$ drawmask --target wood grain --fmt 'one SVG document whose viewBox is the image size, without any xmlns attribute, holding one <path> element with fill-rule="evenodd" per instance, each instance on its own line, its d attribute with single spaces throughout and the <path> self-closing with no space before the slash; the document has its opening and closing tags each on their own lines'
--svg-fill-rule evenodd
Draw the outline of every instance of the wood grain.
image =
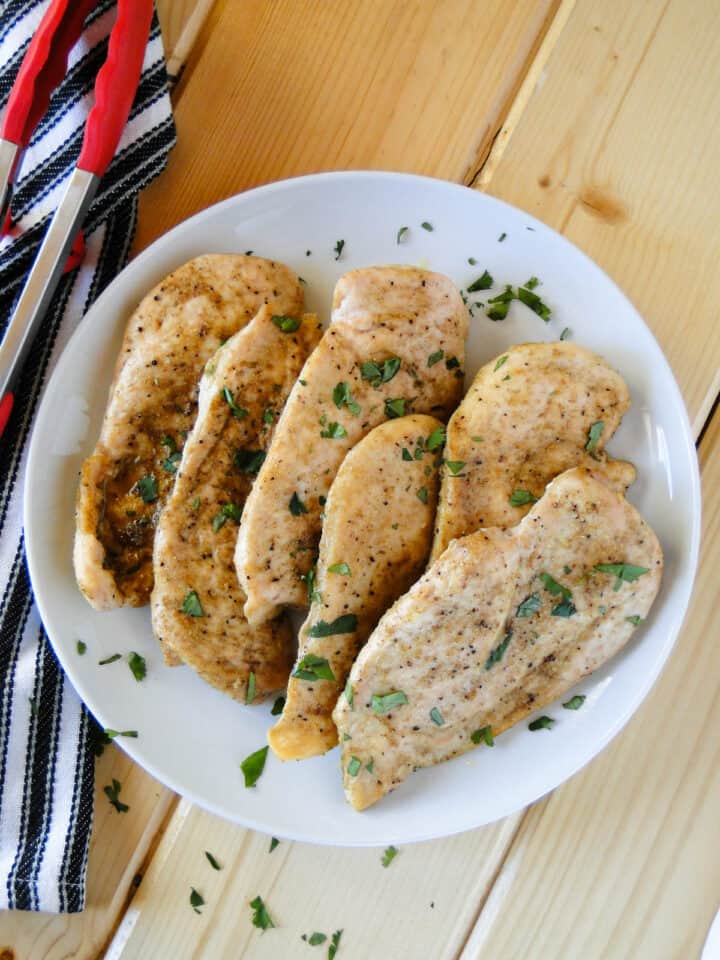
<svg viewBox="0 0 720 960">
<path fill-rule="evenodd" d="M 147 189 L 142 197 L 136 249 L 140 249 L 175 224 L 209 204 L 259 183 L 319 170 L 351 168 L 399 169 L 469 182 L 487 152 L 553 12 L 557 0 L 392 0 L 307 0 L 301 4 L 291 0 L 230 2 L 221 0 L 212 9 L 176 94 L 178 141 L 165 176 Z"/>
<path fill-rule="evenodd" d="M 705 421 L 720 388 L 720 326 L 716 321 L 720 290 L 720 273 L 717 269 L 720 198 L 716 183 L 720 152 L 716 124 L 709 119 L 720 115 L 720 6 L 713 0 L 655 0 L 629 4 L 623 0 L 578 0 L 533 89 L 523 89 L 524 109 L 509 118 L 514 127 L 503 131 L 477 184 L 494 194 L 529 211 L 562 232 L 598 262 L 629 295 L 656 334 L 681 386 L 697 434 Z"/>
<path fill-rule="evenodd" d="M 197 960 L 247 956 L 259 960 L 325 957 L 325 950 L 310 954 L 300 935 L 320 931 L 330 936 L 337 929 L 344 930 L 338 960 L 361 960 L 378 955 L 389 958 L 424 956 L 438 960 L 454 958 L 474 918 L 475 911 L 507 849 L 519 819 L 512 816 L 498 825 L 443 841 L 413 845 L 403 849 L 387 869 L 381 865 L 382 850 L 330 848 L 283 842 L 269 854 L 269 837 L 233 827 L 183 800 L 109 949 L 107 960 L 192 956 Z M 277 927 L 262 933 L 252 926 L 249 900 L 260 893 Z M 188 900 L 193 885 L 207 901 L 200 916 L 194 913 Z M 208 850 L 223 864 L 220 873 L 211 869 L 203 851 Z"/>
<path fill-rule="evenodd" d="M 716 640 L 717 569 L 720 564 L 720 418 L 716 414 L 701 444 L 705 512 L 703 556 L 689 616 L 667 667 L 642 708 L 612 745 L 579 775 L 529 811 L 460 960 L 522 957 L 526 960 L 553 958 L 682 960 L 698 956 L 709 925 L 720 904 L 720 832 L 717 826 L 720 792 L 720 648 Z"/>
</svg>

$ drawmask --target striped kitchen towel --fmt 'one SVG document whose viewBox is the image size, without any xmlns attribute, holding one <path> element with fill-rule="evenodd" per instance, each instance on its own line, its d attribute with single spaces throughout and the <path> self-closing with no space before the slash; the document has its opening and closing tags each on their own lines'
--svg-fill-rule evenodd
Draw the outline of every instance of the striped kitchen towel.
<svg viewBox="0 0 720 960">
<path fill-rule="evenodd" d="M 0 444 L 0 908 L 62 912 L 76 912 L 84 908 L 86 869 L 93 808 L 95 724 L 63 674 L 46 637 L 34 605 L 24 557 L 21 505 L 28 443 L 42 388 L 80 318 L 127 260 L 136 221 L 138 191 L 163 169 L 175 138 L 160 31 L 154 19 L 137 95 L 120 144 L 83 226 L 87 250 L 81 267 L 63 276 L 26 363 L 17 390 L 15 407 Z M 56 206 L 79 151 L 97 72 L 106 58 L 108 37 L 116 16 L 115 0 L 100 0 L 86 22 L 82 38 L 71 53 L 66 76 L 56 92 L 26 151 L 12 201 L 10 233 L 0 241 L 0 330 L 2 334 L 51 215 Z M 0 0 L 0 110 L 4 108 L 28 43 L 50 0 Z"/>
</svg>

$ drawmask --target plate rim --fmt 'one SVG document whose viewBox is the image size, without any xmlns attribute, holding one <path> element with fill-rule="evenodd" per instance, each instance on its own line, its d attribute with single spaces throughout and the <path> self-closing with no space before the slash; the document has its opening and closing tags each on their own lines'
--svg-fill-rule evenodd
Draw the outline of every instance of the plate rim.
<svg viewBox="0 0 720 960">
<path fill-rule="evenodd" d="M 690 465 L 690 513 L 692 518 L 687 555 L 689 584 L 682 610 L 676 603 L 675 628 L 669 631 L 638 691 L 599 739 L 591 756 L 579 759 L 559 782 L 518 805 L 511 800 L 497 816 L 437 832 L 430 827 L 401 840 L 406 844 L 448 837 L 496 822 L 530 806 L 567 782 L 599 756 L 639 709 L 667 664 L 685 622 L 696 583 L 702 525 L 702 496 L 698 457 L 688 412 L 674 373 L 653 332 L 631 299 L 605 270 L 566 236 L 526 211 L 490 194 L 444 179 L 411 173 L 366 169 L 319 172 L 273 181 L 231 195 L 198 211 L 160 235 L 117 274 L 82 317 L 58 357 L 51 375 L 43 387 L 29 444 L 23 490 L 23 523 L 26 559 L 34 597 L 47 637 L 64 672 L 79 698 L 98 722 L 102 723 L 103 711 L 89 708 L 85 684 L 73 676 L 72 666 L 63 657 L 47 624 L 53 618 L 34 584 L 39 581 L 35 545 L 35 523 L 31 506 L 30 487 L 41 456 L 38 427 L 46 414 L 47 397 L 61 379 L 63 360 L 73 344 L 94 321 L 94 317 L 113 296 L 114 288 L 124 281 L 128 271 L 137 271 L 154 258 L 157 248 L 165 245 L 176 235 L 191 230 L 192 225 L 229 210 L 243 197 L 279 194 L 298 185 L 311 185 L 332 180 L 343 181 L 371 180 L 376 182 L 429 184 L 456 192 L 470 192 L 480 201 L 521 216 L 544 231 L 549 231 L 583 260 L 586 267 L 625 302 L 652 341 L 673 392 L 673 407 L 679 416 L 684 442 L 683 454 Z M 293 831 L 279 832 L 263 820 L 244 814 L 235 817 L 211 801 L 202 798 L 142 756 L 134 743 L 118 743 L 119 747 L 135 762 L 163 785 L 228 822 L 269 835 L 276 834 L 286 839 L 326 846 L 357 847 L 376 847 L 388 842 L 363 839 L 325 839 Z"/>
</svg>

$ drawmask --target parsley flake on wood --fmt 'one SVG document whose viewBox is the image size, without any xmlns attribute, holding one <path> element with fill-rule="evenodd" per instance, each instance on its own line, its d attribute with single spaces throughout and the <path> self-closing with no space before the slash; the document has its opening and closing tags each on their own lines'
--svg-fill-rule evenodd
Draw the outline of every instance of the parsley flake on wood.
<svg viewBox="0 0 720 960">
<path fill-rule="evenodd" d="M 494 738 L 491 726 L 486 726 L 474 731 L 471 735 L 471 741 L 477 745 L 483 742 L 490 747 L 494 747 Z"/>
<path fill-rule="evenodd" d="M 335 957 L 340 944 L 340 940 L 342 935 L 343 930 L 338 930 L 332 935 L 331 944 L 328 950 L 328 960 L 334 960 Z"/>
<path fill-rule="evenodd" d="M 594 453 L 596 450 L 600 439 L 604 430 L 604 421 L 599 421 L 592 424 L 589 430 L 587 444 L 586 442 L 585 450 L 590 453 Z"/>
<path fill-rule="evenodd" d="M 432 452 L 441 447 L 445 444 L 446 436 L 446 429 L 443 425 L 434 429 L 428 437 L 426 444 L 426 450 Z"/>
<path fill-rule="evenodd" d="M 254 672 L 250 670 L 248 677 L 245 702 L 250 705 L 254 700 L 256 689 L 256 676 Z"/>
<path fill-rule="evenodd" d="M 336 678 L 331 668 L 327 659 L 311 653 L 309 653 L 301 658 L 292 674 L 293 677 L 308 681 L 326 680 L 335 681 Z"/>
<path fill-rule="evenodd" d="M 539 498 L 535 496 L 529 491 L 520 489 L 514 489 L 509 499 L 510 504 L 514 507 L 518 507 L 537 502 Z"/>
<path fill-rule="evenodd" d="M 193 617 L 204 617 L 204 612 L 198 595 L 195 590 L 190 590 L 184 598 L 181 608 L 181 612 Z"/>
<path fill-rule="evenodd" d="M 111 785 L 106 785 L 104 788 L 104 793 L 108 798 L 110 803 L 114 806 L 118 813 L 127 812 L 130 806 L 119 800 L 119 796 L 122 786 L 120 782 L 113 777 Z"/>
<path fill-rule="evenodd" d="M 205 855 L 212 868 L 217 871 L 221 871 L 222 867 L 215 857 L 209 851 L 205 851 Z"/>
<path fill-rule="evenodd" d="M 509 631 L 501 642 L 496 647 L 492 649 L 485 662 L 485 669 L 489 670 L 497 663 L 501 661 L 506 651 L 512 636 L 512 631 Z"/>
<path fill-rule="evenodd" d="M 649 572 L 649 568 L 625 563 L 619 563 L 615 564 L 597 564 L 593 567 L 596 571 L 616 575 L 616 581 L 613 588 L 617 592 L 621 587 L 623 582 L 631 583 L 637 580 L 641 576 Z"/>
<path fill-rule="evenodd" d="M 328 567 L 328 572 L 337 574 L 345 576 L 351 576 L 351 569 L 347 562 L 339 562 Z"/>
<path fill-rule="evenodd" d="M 522 618 L 526 618 L 535 614 L 540 608 L 542 603 L 541 598 L 539 593 L 536 592 L 529 595 L 517 608 L 516 616 Z"/>
<path fill-rule="evenodd" d="M 84 655 L 87 649 L 87 644 L 82 640 L 77 640 L 76 645 L 77 653 L 80 655 Z"/>
<path fill-rule="evenodd" d="M 443 717 L 437 707 L 433 707 L 430 711 L 430 717 L 433 723 L 437 726 L 442 726 L 445 722 Z"/>
<path fill-rule="evenodd" d="M 292 515 L 297 517 L 308 512 L 305 504 L 298 496 L 297 492 L 294 492 L 289 502 L 288 507 Z"/>
<path fill-rule="evenodd" d="M 233 392 L 226 386 L 224 386 L 221 392 L 221 396 L 223 397 L 230 408 L 233 415 L 239 419 L 245 419 L 248 415 L 248 411 L 237 404 L 234 398 Z"/>
<path fill-rule="evenodd" d="M 144 503 L 154 503 L 158 498 L 157 481 L 153 475 L 148 475 L 139 479 L 136 484 L 137 490 Z"/>
<path fill-rule="evenodd" d="M 342 239 L 337 241 L 334 248 L 335 258 L 333 258 L 337 261 L 339 261 L 341 257 L 345 245 L 345 241 L 346 240 Z"/>
<path fill-rule="evenodd" d="M 539 578 L 542 582 L 545 590 L 553 596 L 561 596 L 565 599 L 569 599 L 571 596 L 571 591 L 566 587 L 557 582 L 551 575 L 543 571 L 539 576 Z"/>
<path fill-rule="evenodd" d="M 492 277 L 486 269 L 482 275 L 475 280 L 467 288 L 467 292 L 472 293 L 491 288 L 494 282 Z"/>
<path fill-rule="evenodd" d="M 110 664 L 117 661 L 121 659 L 121 654 L 116 653 L 100 661 L 98 661 L 98 665 L 105 665 Z"/>
<path fill-rule="evenodd" d="M 249 903 L 253 911 L 252 924 L 256 927 L 264 931 L 275 926 L 261 897 L 258 895 Z"/>
<path fill-rule="evenodd" d="M 109 728 L 105 728 L 104 733 L 105 735 L 110 741 L 120 736 L 131 738 L 138 738 L 138 730 L 130 730 L 120 731 Z"/>
<path fill-rule="evenodd" d="M 551 729 L 555 722 L 553 718 L 544 715 L 529 723 L 527 728 L 531 731 L 535 731 L 543 729 Z"/>
<path fill-rule="evenodd" d="M 493 372 L 495 372 L 501 368 L 505 364 L 509 358 L 509 355 L 503 355 L 496 361 Z"/>
<path fill-rule="evenodd" d="M 375 714 L 382 715 L 387 714 L 397 707 L 408 703 L 408 699 L 406 695 L 403 691 L 394 691 L 385 695 L 372 694 L 371 703 L 372 709 Z"/>
<path fill-rule="evenodd" d="M 140 682 L 145 678 L 147 670 L 145 657 L 133 651 L 129 654 L 128 661 L 129 667 L 136 681 Z"/>
<path fill-rule="evenodd" d="M 398 246 L 404 239 L 409 230 L 409 227 L 404 226 L 399 229 L 397 233 L 396 240 Z"/>
<path fill-rule="evenodd" d="M 295 317 L 284 315 L 273 315 L 271 319 L 274 324 L 284 333 L 292 333 L 297 331 L 301 324 L 301 319 Z"/>
<path fill-rule="evenodd" d="M 326 637 L 340 634 L 353 633 L 357 628 L 357 617 L 353 614 L 344 614 L 329 623 L 323 620 L 317 621 L 310 629 L 309 636 L 315 638 Z"/>
<path fill-rule="evenodd" d="M 278 838 L 272 836 L 268 852 L 271 853 L 276 849 L 280 842 Z"/>
<path fill-rule="evenodd" d="M 399 851 L 393 844 L 385 849 L 381 861 L 383 867 L 387 868 L 398 854 Z"/>
<path fill-rule="evenodd" d="M 271 715 L 276 716 L 280 715 L 282 712 L 286 701 L 286 697 L 280 696 L 275 699 L 275 700 L 271 709 Z"/>
<path fill-rule="evenodd" d="M 269 748 L 266 744 L 266 746 L 252 753 L 241 762 L 240 767 L 243 773 L 246 788 L 250 788 L 254 787 L 263 772 Z"/>
<path fill-rule="evenodd" d="M 353 398 L 348 383 L 343 381 L 338 383 L 333 390 L 332 399 L 338 409 L 342 409 L 344 404 L 354 416 L 359 416 L 361 412 L 361 408 Z"/>
<path fill-rule="evenodd" d="M 205 903 L 203 896 L 193 887 L 191 887 L 191 891 L 189 899 L 189 902 L 192 908 L 197 914 L 202 914 L 200 909 Z"/>
<path fill-rule="evenodd" d="M 319 433 L 322 438 L 336 439 L 347 437 L 347 431 L 343 425 L 338 422 L 331 422 Z"/>
<path fill-rule="evenodd" d="M 575 695 L 568 701 L 563 703 L 562 705 L 565 709 L 572 710 L 576 710 L 580 709 L 583 705 L 586 699 L 586 695 Z"/>
<path fill-rule="evenodd" d="M 433 366 L 444 358 L 444 351 L 445 350 L 441 349 L 432 353 L 428 357 L 427 364 L 428 368 Z"/>
</svg>

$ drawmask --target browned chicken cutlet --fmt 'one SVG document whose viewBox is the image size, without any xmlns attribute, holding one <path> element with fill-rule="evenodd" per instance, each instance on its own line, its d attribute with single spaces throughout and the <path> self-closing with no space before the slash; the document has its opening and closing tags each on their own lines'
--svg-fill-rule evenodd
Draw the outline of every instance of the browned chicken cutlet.
<svg viewBox="0 0 720 960">
<path fill-rule="evenodd" d="M 411 267 L 386 266 L 356 270 L 342 276 L 335 287 L 331 325 L 306 364 L 282 414 L 270 451 L 247 502 L 240 528 L 236 556 L 237 573 L 248 598 L 244 610 L 252 625 L 273 617 L 283 607 L 306 607 L 305 579 L 315 560 L 320 534 L 322 505 L 346 453 L 379 422 L 409 413 L 428 413 L 445 420 L 459 400 L 463 387 L 464 345 L 468 316 L 457 289 L 446 276 Z M 431 364 L 430 357 L 442 352 L 443 362 Z"/>
<path fill-rule="evenodd" d="M 245 328 L 230 338 L 210 360 L 201 381 L 197 419 L 184 447 L 173 491 L 158 521 L 154 546 L 154 585 L 151 601 L 153 627 L 169 663 L 185 662 L 216 688 L 246 702 L 258 701 L 286 684 L 294 652 L 293 636 L 285 619 L 270 621 L 253 630 L 242 615 L 245 597 L 236 579 L 233 556 L 239 520 L 248 492 L 264 458 L 276 421 L 303 363 L 321 336 L 321 328 L 314 314 L 296 318 L 274 316 L 266 305 Z"/>
<path fill-rule="evenodd" d="M 418 582 L 385 615 L 359 655 L 350 674 L 348 693 L 340 696 L 334 714 L 341 741 L 343 774 L 347 798 L 357 810 L 365 809 L 406 779 L 414 769 L 435 765 L 467 751 L 548 704 L 621 650 L 650 609 L 659 587 L 664 559 L 656 536 L 634 508 L 599 475 L 577 467 L 558 476 L 521 522 L 511 530 L 484 529 L 454 541 Z"/>
<path fill-rule="evenodd" d="M 205 364 L 225 340 L 244 327 L 266 302 L 279 315 L 299 316 L 303 307 L 303 292 L 298 280 L 285 265 L 255 257 L 226 254 L 200 256 L 175 270 L 146 296 L 128 322 L 98 443 L 82 467 L 76 514 L 74 561 L 76 579 L 83 594 L 96 609 L 105 610 L 125 605 L 140 606 L 148 603 L 152 586 L 152 548 L 157 517 L 171 490 L 175 477 L 172 460 L 193 424 L 197 411 L 198 383 Z M 172 437 L 177 448 L 171 453 L 162 439 Z"/>
</svg>

